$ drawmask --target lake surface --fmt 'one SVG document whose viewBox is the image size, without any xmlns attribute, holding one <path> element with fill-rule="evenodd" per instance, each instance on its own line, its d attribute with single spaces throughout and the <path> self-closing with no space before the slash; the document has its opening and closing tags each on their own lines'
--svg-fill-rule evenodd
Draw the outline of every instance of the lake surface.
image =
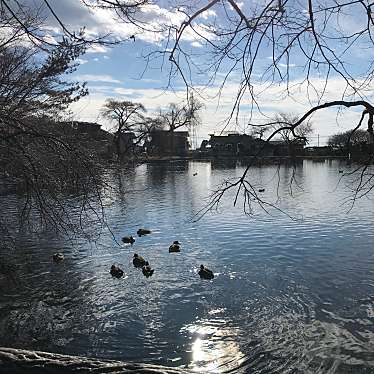
<svg viewBox="0 0 374 374">
<path fill-rule="evenodd" d="M 374 373 L 374 202 L 366 198 L 360 199 L 349 213 L 348 199 L 351 178 L 338 173 L 340 169 L 352 170 L 336 161 L 315 162 L 303 160 L 294 171 L 289 165 L 254 167 L 249 176 L 256 190 L 266 188 L 260 198 L 277 204 L 283 212 L 270 208 L 268 214 L 256 206 L 252 217 L 244 215 L 241 202 L 233 208 L 233 192 L 224 198 L 218 211 L 208 213 L 195 223 L 193 217 L 206 204 L 208 195 L 224 179 L 242 175 L 244 167 L 236 163 L 184 162 L 167 162 L 108 172 L 109 181 L 114 185 L 121 185 L 123 190 L 108 197 L 107 221 L 115 238 L 105 232 L 95 243 L 79 240 L 74 243 L 55 236 L 47 231 L 38 236 L 20 232 L 16 242 L 17 250 L 7 251 L 6 260 L 13 268 L 12 277 L 0 275 L 0 345 L 50 351 L 61 353 L 185 367 L 199 373 Z M 147 279 L 131 265 L 134 251 L 146 258 L 156 270 L 152 278 Z M 196 270 L 203 263 L 216 273 L 214 281 L 200 280 Z M 112 263 L 118 263 L 127 274 L 121 279 L 111 278 L 109 270 Z M 182 253 L 168 254 L 168 247 L 175 239 L 182 243 Z M 115 243 L 123 236 L 132 234 L 137 239 L 133 246 Z M 65 262 L 57 264 L 52 262 L 51 255 L 57 251 L 65 253 Z M 153 234 L 139 238 L 135 234 L 139 226 L 151 229 Z M 289 179 L 295 177 L 290 198 Z"/>
</svg>

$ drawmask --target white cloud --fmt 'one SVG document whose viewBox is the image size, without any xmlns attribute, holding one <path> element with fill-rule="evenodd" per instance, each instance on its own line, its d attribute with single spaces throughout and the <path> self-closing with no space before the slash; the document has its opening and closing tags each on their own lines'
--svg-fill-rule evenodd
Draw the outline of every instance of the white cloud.
<svg viewBox="0 0 374 374">
<path fill-rule="evenodd" d="M 100 93 L 106 92 L 107 93 L 112 94 L 116 87 L 112 85 L 107 85 L 99 84 L 97 85 L 93 84 L 89 84 L 88 88 L 89 88 L 90 95 Z"/>
<path fill-rule="evenodd" d="M 75 79 L 80 81 L 99 82 L 117 83 L 121 83 L 122 82 L 116 79 L 115 79 L 109 75 L 103 75 L 87 74 L 83 74 L 75 77 Z"/>
<path fill-rule="evenodd" d="M 138 90 L 129 89 L 118 87 L 120 88 L 115 88 L 114 87 L 113 92 L 119 95 L 124 96 L 130 98 L 138 98 L 143 96 L 143 94 L 139 92 L 137 92 Z"/>
<path fill-rule="evenodd" d="M 75 60 L 77 61 L 75 62 L 77 62 L 81 65 L 85 64 L 89 61 L 87 59 L 79 58 Z"/>
<path fill-rule="evenodd" d="M 43 40 L 48 43 L 54 45 L 58 44 L 57 43 L 57 42 L 56 38 L 52 35 L 48 33 L 44 35 Z"/>
<path fill-rule="evenodd" d="M 87 49 L 86 53 L 107 53 L 109 49 L 103 45 L 93 44 Z"/>
<path fill-rule="evenodd" d="M 200 42 L 196 41 L 195 41 L 191 43 L 191 46 L 199 48 L 203 47 L 203 46 Z"/>
<path fill-rule="evenodd" d="M 108 9 L 94 8 L 88 9 L 83 2 L 75 0 L 50 0 L 50 4 L 54 11 L 67 28 L 72 31 L 80 30 L 84 25 L 86 37 L 94 38 L 104 34 L 110 34 L 116 40 L 129 40 L 134 34 L 136 42 L 138 40 L 150 43 L 157 44 L 168 38 L 170 27 L 177 29 L 187 17 L 182 8 L 172 8 L 168 9 L 156 4 L 149 4 L 139 7 L 135 17 L 142 28 L 137 27 L 134 23 L 121 21 L 114 12 Z M 49 23 L 44 28 L 52 34 L 56 35 L 61 34 L 61 28 L 57 21 L 46 8 L 42 0 L 24 0 L 36 8 L 44 9 Z M 194 28 L 205 37 L 211 37 L 207 26 L 202 23 L 209 18 L 216 16 L 214 9 L 208 9 L 197 18 L 194 22 Z M 191 28 L 186 29 L 182 40 L 189 41 L 198 41 L 199 37 Z M 94 44 L 88 49 L 87 53 L 106 53 L 108 48 Z M 173 33 L 170 37 L 174 37 Z"/>
<path fill-rule="evenodd" d="M 199 16 L 206 20 L 207 19 L 211 17 L 215 17 L 217 15 L 215 11 L 212 9 L 208 9 Z"/>
<path fill-rule="evenodd" d="M 240 10 L 241 9 L 242 9 L 244 5 L 244 2 L 237 2 L 236 4 Z M 236 12 L 236 10 L 234 10 L 234 9 L 231 5 L 230 3 L 229 5 L 229 9 Z M 256 4 L 257 1 L 254 1 L 252 2 Z"/>
</svg>

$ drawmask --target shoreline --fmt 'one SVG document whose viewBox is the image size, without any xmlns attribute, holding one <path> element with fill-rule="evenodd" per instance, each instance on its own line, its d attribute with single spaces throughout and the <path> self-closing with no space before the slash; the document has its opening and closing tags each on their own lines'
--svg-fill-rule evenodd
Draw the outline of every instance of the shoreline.
<svg viewBox="0 0 374 374">
<path fill-rule="evenodd" d="M 79 356 L 61 354 L 57 353 L 2 347 L 0 347 L 0 371 L 9 374 L 19 374 L 27 372 L 29 373 L 48 374 L 80 373 L 85 372 L 104 373 L 108 374 L 113 373 L 131 373 L 178 374 L 187 374 L 192 372 L 181 368 L 149 364 L 127 362 L 115 360 L 110 360 Z"/>
<path fill-rule="evenodd" d="M 289 156 L 264 156 L 260 157 L 256 156 L 222 156 L 208 155 L 204 156 L 198 155 L 189 155 L 187 156 L 168 156 L 160 157 L 143 157 L 124 160 L 125 163 L 130 162 L 137 161 L 143 163 L 155 163 L 159 162 L 182 161 L 248 161 L 257 160 L 257 162 L 261 162 L 261 161 L 270 163 L 295 161 L 299 162 L 303 160 L 315 160 L 319 161 L 330 160 L 345 160 L 349 162 L 352 161 L 359 161 L 363 159 L 353 157 L 349 159 L 345 156 L 297 156 L 293 157 Z"/>
</svg>

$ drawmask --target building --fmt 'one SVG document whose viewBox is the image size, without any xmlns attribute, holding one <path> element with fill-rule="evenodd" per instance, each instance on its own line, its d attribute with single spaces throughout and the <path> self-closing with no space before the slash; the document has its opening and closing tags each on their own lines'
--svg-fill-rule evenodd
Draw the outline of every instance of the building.
<svg viewBox="0 0 374 374">
<path fill-rule="evenodd" d="M 96 123 L 89 122 L 75 121 L 65 121 L 63 122 L 59 122 L 59 128 L 67 139 L 70 139 L 70 141 L 78 143 L 83 146 L 89 151 L 106 157 L 107 158 L 111 157 L 113 151 L 112 147 L 114 136 L 108 132 L 102 129 L 100 124 Z"/>
<path fill-rule="evenodd" d="M 219 156 L 235 157 L 248 156 L 254 156 L 264 147 L 265 141 L 245 134 L 241 134 L 235 132 L 225 135 L 218 135 L 210 134 L 210 138 L 209 143 L 211 147 L 211 151 L 212 155 Z"/>
<path fill-rule="evenodd" d="M 75 121 L 67 121 L 69 122 L 65 122 L 65 124 L 71 126 L 71 128 L 81 134 L 87 134 L 94 137 L 95 136 L 100 134 L 101 129 L 101 125 L 96 123 L 91 122 Z"/>
<path fill-rule="evenodd" d="M 189 133 L 186 131 L 180 131 L 158 130 L 154 130 L 150 132 L 149 140 L 146 146 L 148 154 L 154 156 L 180 156 L 182 157 L 187 156 L 189 149 L 189 140 L 188 142 Z"/>
<path fill-rule="evenodd" d="M 307 156 L 313 156 L 324 157 L 331 156 L 334 154 L 334 150 L 333 147 L 329 146 L 315 146 L 311 147 L 305 147 L 304 150 L 304 154 Z"/>
<path fill-rule="evenodd" d="M 277 157 L 300 156 L 304 155 L 304 150 L 305 142 L 300 140 L 295 140 L 288 142 L 278 140 L 266 142 L 267 141 L 245 134 L 241 134 L 234 132 L 223 135 L 218 135 L 210 134 L 210 138 L 209 143 L 211 148 L 210 152 L 213 156 L 232 157 L 239 157 L 254 156 L 258 155 L 264 157 Z M 207 149 L 206 143 L 204 143 L 204 150 Z"/>
<path fill-rule="evenodd" d="M 119 135 L 118 150 L 119 154 L 122 155 L 130 156 L 136 153 L 136 136 L 134 132 L 124 132 Z"/>
</svg>

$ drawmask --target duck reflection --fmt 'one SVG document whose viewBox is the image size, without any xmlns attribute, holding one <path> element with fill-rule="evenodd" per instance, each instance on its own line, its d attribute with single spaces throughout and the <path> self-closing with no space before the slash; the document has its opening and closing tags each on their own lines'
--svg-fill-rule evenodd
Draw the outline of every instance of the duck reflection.
<svg viewBox="0 0 374 374">
<path fill-rule="evenodd" d="M 194 324 L 188 325 L 182 328 L 180 332 L 189 334 L 192 340 L 191 351 L 191 361 L 188 367 L 195 372 L 220 373 L 227 372 L 239 366 L 245 359 L 244 355 L 240 350 L 239 344 L 237 343 L 237 339 L 239 332 L 237 328 L 229 327 L 226 320 L 218 318 L 214 319 L 198 321 Z"/>
</svg>

